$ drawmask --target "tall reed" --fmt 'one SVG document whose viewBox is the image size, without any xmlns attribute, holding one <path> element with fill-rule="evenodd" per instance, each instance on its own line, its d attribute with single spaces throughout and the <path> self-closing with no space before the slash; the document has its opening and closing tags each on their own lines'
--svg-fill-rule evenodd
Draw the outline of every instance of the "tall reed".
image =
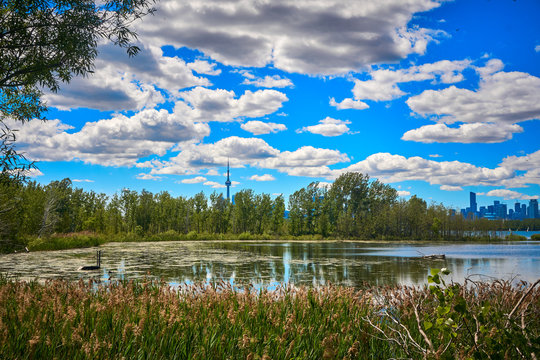
<svg viewBox="0 0 540 360">
<path fill-rule="evenodd" d="M 234 290 L 226 282 L 212 285 L 198 284 L 173 289 L 164 283 L 144 281 L 125 281 L 102 286 L 91 281 L 87 282 L 48 281 L 44 283 L 15 281 L 1 277 L 0 282 L 0 359 L 64 358 L 69 359 L 131 359 L 135 358 L 152 359 L 363 359 L 398 358 L 407 356 L 406 349 L 380 334 L 375 327 L 388 330 L 392 325 L 382 313 L 390 311 L 398 316 L 403 325 L 411 329 L 412 335 L 418 342 L 423 343 L 411 307 L 418 299 L 423 298 L 422 312 L 428 314 L 436 309 L 438 301 L 427 288 L 391 287 L 372 287 L 367 285 L 361 289 L 328 286 L 319 289 L 282 287 L 274 291 L 260 290 L 247 287 L 242 291 Z M 509 312 L 524 290 L 516 287 L 483 285 L 478 292 L 462 291 L 472 312 L 489 302 L 501 312 Z M 528 296 L 528 309 L 526 315 L 528 336 L 537 340 L 540 331 L 540 293 L 534 289 Z M 460 355 L 452 349 L 443 356 L 450 358 Z M 459 332 L 456 342 L 469 335 Z"/>
</svg>

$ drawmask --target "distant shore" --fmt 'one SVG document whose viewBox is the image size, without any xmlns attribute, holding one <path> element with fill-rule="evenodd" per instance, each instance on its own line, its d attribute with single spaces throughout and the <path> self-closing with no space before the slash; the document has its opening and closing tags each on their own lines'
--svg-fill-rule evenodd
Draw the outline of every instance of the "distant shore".
<svg viewBox="0 0 540 360">
<path fill-rule="evenodd" d="M 88 232 L 61 234 L 54 234 L 43 238 L 31 237 L 18 241 L 18 247 L 11 247 L 2 252 L 25 252 L 26 248 L 30 251 L 62 250 L 67 249 L 93 247 L 113 242 L 148 242 L 171 241 L 252 241 L 275 242 L 291 241 L 304 242 L 358 242 L 369 243 L 392 242 L 398 243 L 409 242 L 419 243 L 438 242 L 479 242 L 502 241 L 521 241 L 528 240 L 527 237 L 513 233 L 504 237 L 483 236 L 471 236 L 446 239 L 442 238 L 430 239 L 401 239 L 391 238 L 369 239 L 343 239 L 332 237 L 323 237 L 319 235 L 285 236 L 251 234 L 247 233 L 237 234 L 211 234 L 205 233 L 199 234 L 192 232 L 185 235 L 170 231 L 164 233 L 146 236 L 133 234 L 115 234 L 111 235 Z M 540 232 L 533 232 L 530 240 L 540 240 Z"/>
</svg>

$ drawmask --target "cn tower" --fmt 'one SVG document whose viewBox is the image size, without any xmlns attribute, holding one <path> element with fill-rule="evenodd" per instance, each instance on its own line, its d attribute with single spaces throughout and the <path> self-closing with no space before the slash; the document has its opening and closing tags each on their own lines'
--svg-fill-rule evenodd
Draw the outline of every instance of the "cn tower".
<svg viewBox="0 0 540 360">
<path fill-rule="evenodd" d="M 227 188 L 227 200 L 230 201 L 230 190 L 231 182 L 229 176 L 230 175 L 229 170 L 229 161 L 228 159 L 227 168 L 227 179 L 225 183 L 225 184 Z"/>
</svg>

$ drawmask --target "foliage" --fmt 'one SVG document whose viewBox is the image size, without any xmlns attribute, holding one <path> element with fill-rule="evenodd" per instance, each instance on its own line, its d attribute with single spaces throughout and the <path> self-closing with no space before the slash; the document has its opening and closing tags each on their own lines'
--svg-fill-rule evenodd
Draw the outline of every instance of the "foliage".
<svg viewBox="0 0 540 360">
<path fill-rule="evenodd" d="M 92 72 L 99 42 L 104 39 L 126 49 L 129 55 L 135 55 L 140 49 L 132 43 L 136 38 L 136 34 L 130 27 L 133 21 L 153 11 L 153 0 L 137 0 L 125 1 L 117 0 L 99 1 L 77 0 L 2 0 L 0 10 L 0 125 L 2 133 L 0 137 L 0 172 L 2 176 L 22 175 L 29 165 L 14 148 L 15 134 L 11 128 L 18 122 L 24 122 L 34 118 L 42 118 L 47 109 L 41 98 L 43 89 L 47 89 L 54 92 L 58 90 L 61 82 L 69 82 L 74 75 L 84 76 Z"/>
<path fill-rule="evenodd" d="M 505 236 L 505 240 L 510 241 L 526 241 L 527 239 L 527 237 L 521 235 L 515 234 L 509 234 Z"/>
<path fill-rule="evenodd" d="M 540 234 L 534 234 L 532 235 L 531 236 L 531 240 L 536 240 L 536 241 L 540 240 Z"/>
<path fill-rule="evenodd" d="M 312 240 L 329 238 L 334 239 L 365 239 L 388 240 L 393 239 L 428 240 L 497 240 L 495 232 L 502 224 L 484 219 L 468 220 L 453 215 L 449 209 L 439 204 L 428 204 L 423 200 L 414 196 L 407 200 L 398 199 L 394 189 L 360 174 L 343 174 L 332 185 L 324 188 L 317 181 L 289 196 L 289 217 L 285 218 L 285 199 L 281 195 L 273 198 L 268 194 L 255 194 L 252 190 L 244 189 L 235 194 L 234 204 L 215 192 L 208 197 L 202 192 L 190 197 L 173 197 L 166 191 L 155 194 L 145 190 L 139 192 L 125 189 L 111 196 L 75 188 L 69 178 L 44 185 L 31 181 L 25 183 L 9 177 L 0 182 L 0 252 L 19 250 L 25 246 L 36 249 L 53 249 L 89 246 L 94 240 L 83 239 L 89 232 L 100 238 L 99 243 L 106 241 L 213 240 L 236 240 L 297 239 Z M 527 219 L 532 224 L 540 219 Z M 519 239 L 514 236 L 507 239 Z"/>
<path fill-rule="evenodd" d="M 386 339 L 402 346 L 408 356 L 428 358 L 500 359 L 507 358 L 536 358 L 535 354 L 540 352 L 539 310 L 540 300 L 540 293 L 536 288 L 540 281 L 528 286 L 524 283 L 518 288 L 513 287 L 510 282 L 498 281 L 491 283 L 475 282 L 467 279 L 464 285 L 453 283 L 447 285 L 442 276 L 451 274 L 446 268 L 441 269 L 431 269 L 431 273 L 428 277 L 429 289 L 420 292 L 413 289 L 406 298 L 409 309 L 403 308 L 390 312 L 385 310 L 380 314 L 391 320 L 390 327 L 377 326 L 372 317 L 366 319 L 375 330 Z M 395 299 L 383 303 L 388 307 L 396 306 Z"/>
</svg>

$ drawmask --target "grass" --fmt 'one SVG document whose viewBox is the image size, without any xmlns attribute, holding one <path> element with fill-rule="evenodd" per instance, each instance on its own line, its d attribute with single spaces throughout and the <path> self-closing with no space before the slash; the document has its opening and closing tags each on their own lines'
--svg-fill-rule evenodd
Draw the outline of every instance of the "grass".
<svg viewBox="0 0 540 360">
<path fill-rule="evenodd" d="M 424 322 L 441 306 L 440 300 L 428 288 L 392 287 L 365 287 L 359 290 L 331 286 L 318 289 L 282 287 L 275 291 L 257 292 L 249 288 L 237 292 L 225 283 L 208 286 L 200 284 L 172 290 L 167 284 L 147 281 L 115 283 L 106 287 L 90 282 L 49 281 L 45 283 L 15 281 L 2 277 L 0 285 L 0 358 L 134 359 L 364 359 L 422 357 L 390 338 L 402 336 L 391 331 L 397 326 L 393 318 L 410 331 L 412 338 L 425 347 L 413 309 L 416 305 Z M 540 334 L 540 293 L 536 288 L 514 287 L 507 283 L 477 283 L 474 289 L 459 286 L 457 290 L 465 299 L 468 311 L 478 314 L 489 305 L 492 310 L 481 325 L 490 332 L 504 328 L 515 343 L 514 347 L 502 349 L 502 358 L 516 358 L 519 352 L 531 354 L 527 339 L 537 339 Z M 436 355 L 426 357 L 463 358 L 474 352 L 469 345 L 472 338 L 464 327 L 456 330 L 453 346 Z M 500 318 L 491 313 L 509 314 L 525 293 L 514 319 Z M 436 333 L 426 330 L 435 348 L 446 343 Z M 519 325 L 522 318 L 528 324 L 524 329 Z M 478 330 L 482 341 L 484 335 Z"/>
</svg>

